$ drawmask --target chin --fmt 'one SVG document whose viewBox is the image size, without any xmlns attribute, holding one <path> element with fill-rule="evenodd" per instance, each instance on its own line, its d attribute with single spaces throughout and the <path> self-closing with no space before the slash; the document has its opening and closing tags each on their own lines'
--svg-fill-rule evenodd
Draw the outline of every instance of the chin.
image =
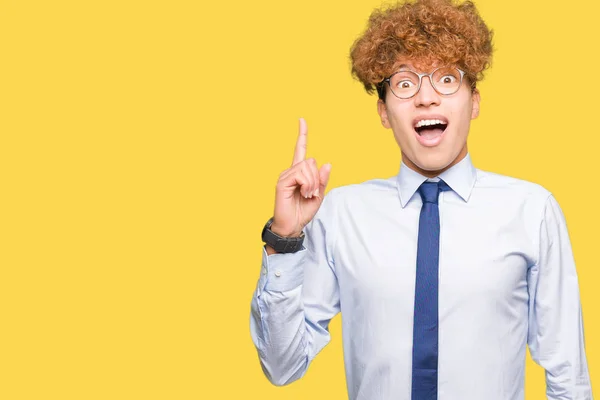
<svg viewBox="0 0 600 400">
<path fill-rule="evenodd" d="M 454 161 L 456 157 L 452 157 L 452 155 L 444 154 L 429 153 L 427 154 L 419 154 L 415 159 L 411 159 L 416 166 L 423 170 L 428 171 L 438 171 L 443 169 L 447 167 Z"/>
</svg>

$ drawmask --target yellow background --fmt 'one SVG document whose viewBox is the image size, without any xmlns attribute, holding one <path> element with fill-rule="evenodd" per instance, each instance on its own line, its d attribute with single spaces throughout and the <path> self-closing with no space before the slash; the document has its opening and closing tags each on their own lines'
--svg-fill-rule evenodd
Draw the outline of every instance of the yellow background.
<svg viewBox="0 0 600 400">
<path fill-rule="evenodd" d="M 329 188 L 396 174 L 401 158 L 391 132 L 380 127 L 375 102 L 349 74 L 348 50 L 379 1 L 212 1 L 0 1 L 0 399 L 308 399 L 346 399 L 339 315 L 331 324 L 333 342 L 319 355 L 303 379 L 282 389 L 270 385 L 262 373 L 249 333 L 250 299 L 260 272 L 261 228 L 272 213 L 276 177 L 291 163 L 299 116 L 307 119 L 309 130 L 308 156 L 333 164 Z M 600 301 L 598 258 L 598 104 L 599 94 L 597 1 L 479 0 L 477 4 L 485 20 L 496 31 L 494 64 L 481 86 L 481 116 L 472 126 L 469 144 L 474 163 L 479 168 L 538 182 L 555 194 L 567 218 L 579 274 L 591 379 L 600 385 L 600 314 L 593 304 Z M 528 360 L 526 379 L 527 399 L 545 399 L 543 370 Z"/>
</svg>

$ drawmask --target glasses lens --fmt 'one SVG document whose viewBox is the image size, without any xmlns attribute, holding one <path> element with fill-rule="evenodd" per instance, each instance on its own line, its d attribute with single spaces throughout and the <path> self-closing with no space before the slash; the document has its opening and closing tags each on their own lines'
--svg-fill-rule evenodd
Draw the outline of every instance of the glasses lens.
<svg viewBox="0 0 600 400">
<path fill-rule="evenodd" d="M 417 92 L 419 83 L 419 79 L 418 75 L 410 71 L 400 71 L 393 75 L 390 79 L 390 86 L 392 91 L 397 97 L 404 98 L 408 98 L 412 96 Z"/>
<path fill-rule="evenodd" d="M 442 94 L 452 94 L 456 92 L 459 88 L 462 80 L 461 75 L 458 69 L 454 68 L 441 68 L 434 72 L 433 77 L 433 84 L 436 89 Z"/>
</svg>

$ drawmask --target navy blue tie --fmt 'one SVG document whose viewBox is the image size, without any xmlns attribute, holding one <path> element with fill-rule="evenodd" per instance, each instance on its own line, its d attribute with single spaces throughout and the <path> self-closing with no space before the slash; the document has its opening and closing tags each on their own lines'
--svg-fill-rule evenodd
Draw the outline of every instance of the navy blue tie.
<svg viewBox="0 0 600 400">
<path fill-rule="evenodd" d="M 418 189 L 423 202 L 419 220 L 415 293 L 412 366 L 412 400 L 437 400 L 438 384 L 438 282 L 439 260 L 439 242 L 440 224 L 438 204 L 438 195 L 441 191 L 450 190 L 449 186 L 441 180 L 437 182 L 424 182 Z"/>
</svg>

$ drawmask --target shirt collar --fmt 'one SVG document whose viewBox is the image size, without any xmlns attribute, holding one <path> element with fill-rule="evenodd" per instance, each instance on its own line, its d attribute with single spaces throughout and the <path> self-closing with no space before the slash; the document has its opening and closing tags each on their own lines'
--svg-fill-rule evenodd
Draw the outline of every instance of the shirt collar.
<svg viewBox="0 0 600 400">
<path fill-rule="evenodd" d="M 469 152 L 463 159 L 453 166 L 440 174 L 438 177 L 446 182 L 454 192 L 458 194 L 466 203 L 469 199 L 471 192 L 476 180 L 476 170 L 472 163 Z M 404 208 L 409 201 L 423 182 L 427 180 L 428 178 L 411 169 L 402 161 L 399 173 L 397 176 L 397 185 L 402 207 Z"/>
</svg>

